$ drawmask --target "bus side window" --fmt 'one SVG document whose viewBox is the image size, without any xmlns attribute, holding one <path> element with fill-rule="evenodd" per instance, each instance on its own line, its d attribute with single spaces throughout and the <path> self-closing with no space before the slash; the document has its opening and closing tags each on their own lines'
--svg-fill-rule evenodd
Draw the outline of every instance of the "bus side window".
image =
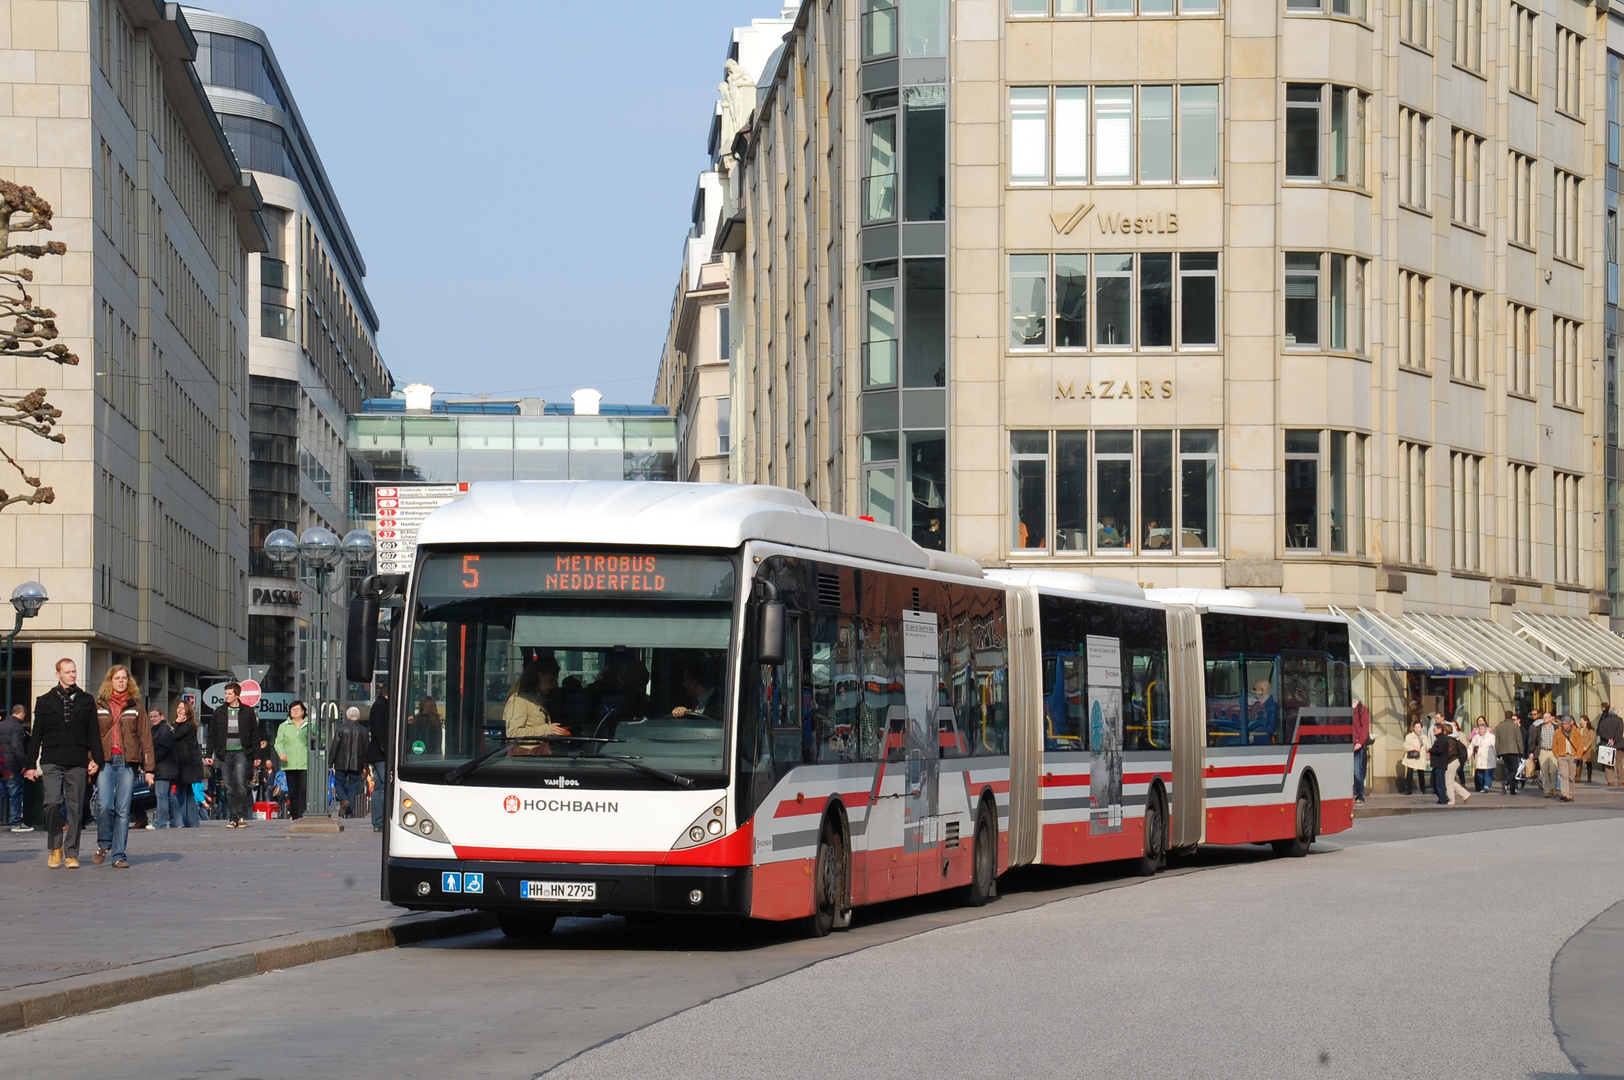
<svg viewBox="0 0 1624 1080">
<path fill-rule="evenodd" d="M 1227 657 L 1220 659 L 1209 659 L 1206 663 L 1207 737 L 1208 747 L 1240 745 L 1243 741 L 1243 727 L 1242 711 L 1245 695 L 1242 689 L 1241 662 L 1239 657 Z"/>
<path fill-rule="evenodd" d="M 1279 696 L 1279 666 L 1276 658 L 1267 656 L 1254 658 L 1249 656 L 1246 661 L 1246 690 L 1245 699 L 1246 743 L 1253 745 L 1281 744 Z"/>
<path fill-rule="evenodd" d="M 772 774 L 775 781 L 782 778 L 790 769 L 803 762 L 803 729 L 810 719 L 810 702 L 802 699 L 802 670 L 805 659 L 800 644 L 803 617 L 792 615 L 787 621 L 785 639 L 785 662 L 767 670 L 775 684 L 773 695 L 774 707 L 770 713 L 772 726 Z"/>
</svg>

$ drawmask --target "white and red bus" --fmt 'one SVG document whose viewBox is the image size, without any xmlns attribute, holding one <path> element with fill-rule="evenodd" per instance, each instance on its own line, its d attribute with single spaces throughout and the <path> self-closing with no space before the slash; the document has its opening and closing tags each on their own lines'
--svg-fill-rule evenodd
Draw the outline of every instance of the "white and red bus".
<svg viewBox="0 0 1624 1080">
<path fill-rule="evenodd" d="M 351 679 L 368 676 L 380 595 L 404 599 L 389 640 L 394 739 L 383 896 L 405 908 L 490 908 L 510 935 L 545 934 L 559 915 L 672 911 L 802 921 L 817 935 L 846 924 L 855 906 L 947 889 L 984 904 L 1009 866 L 1134 859 L 1154 873 L 1171 847 L 1267 841 L 1301 854 L 1318 834 L 1350 826 L 1352 767 L 1346 626 L 1284 598 L 1225 592 L 1155 594 L 1078 574 L 983 570 L 970 559 L 923 550 L 891 528 L 819 511 L 795 492 L 769 487 L 652 483 L 485 482 L 424 520 L 412 574 L 368 579 L 351 620 Z"/>
</svg>

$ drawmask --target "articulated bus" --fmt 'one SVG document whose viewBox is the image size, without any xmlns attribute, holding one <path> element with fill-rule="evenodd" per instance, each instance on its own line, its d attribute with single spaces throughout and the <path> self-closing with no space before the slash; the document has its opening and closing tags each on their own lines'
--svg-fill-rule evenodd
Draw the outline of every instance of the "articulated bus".
<svg viewBox="0 0 1624 1080">
<path fill-rule="evenodd" d="M 1304 854 L 1316 836 L 1351 826 L 1352 753 L 1346 625 L 1283 597 L 1221 591 L 1151 591 L 1071 573 L 999 570 L 919 547 L 890 527 L 819 511 L 797 493 L 773 487 L 636 482 L 484 482 L 423 521 L 413 572 L 364 581 L 351 614 L 349 678 L 371 679 L 380 603 L 400 599 L 388 641 L 393 740 L 382 888 L 384 899 L 411 909 L 489 908 L 510 936 L 545 935 L 560 915 L 695 913 L 798 921 L 815 936 L 848 924 L 854 907 L 951 888 L 973 906 L 994 897 L 998 876 L 1013 866 L 1133 860 L 1144 874 L 1198 844 L 1272 843 L 1281 853 Z"/>
</svg>

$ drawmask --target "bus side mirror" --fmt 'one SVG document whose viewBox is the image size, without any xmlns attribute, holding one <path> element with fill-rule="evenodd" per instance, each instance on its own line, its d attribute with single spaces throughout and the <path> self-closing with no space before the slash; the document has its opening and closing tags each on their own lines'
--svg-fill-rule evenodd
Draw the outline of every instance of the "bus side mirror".
<svg viewBox="0 0 1624 1080">
<path fill-rule="evenodd" d="M 787 618 L 785 604 L 781 601 L 772 599 L 762 602 L 759 606 L 757 641 L 757 662 L 763 665 L 778 665 L 785 661 L 786 622 Z"/>
<path fill-rule="evenodd" d="M 377 639 L 381 598 L 369 577 L 362 583 L 351 600 L 346 635 L 346 674 L 349 682 L 372 683 L 376 671 Z"/>
</svg>

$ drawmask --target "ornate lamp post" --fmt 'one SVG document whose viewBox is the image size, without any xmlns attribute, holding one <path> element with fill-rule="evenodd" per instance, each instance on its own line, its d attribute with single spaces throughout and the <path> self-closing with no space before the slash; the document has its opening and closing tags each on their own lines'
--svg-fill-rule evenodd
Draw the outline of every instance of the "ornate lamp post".
<svg viewBox="0 0 1624 1080">
<path fill-rule="evenodd" d="M 310 774 L 314 780 L 308 787 L 309 803 L 307 813 L 318 816 L 326 813 L 326 746 L 332 724 L 338 720 L 338 702 L 331 699 L 332 664 L 326 628 L 329 599 L 348 587 L 350 566 L 368 567 L 376 549 L 371 533 L 363 529 L 350 530 L 341 541 L 330 529 L 314 525 L 297 538 L 291 530 L 277 529 L 266 537 L 264 551 L 268 559 L 282 565 L 300 564 L 300 578 L 307 573 L 313 578 L 318 602 L 318 631 L 315 644 L 315 664 L 317 676 L 314 709 L 317 722 L 311 726 Z M 332 571 L 341 568 L 343 572 L 336 575 Z"/>
<path fill-rule="evenodd" d="M 11 601 L 16 611 L 16 618 L 13 630 L 7 636 L 5 645 L 6 657 L 6 676 L 5 715 L 9 715 L 12 704 L 12 688 L 14 640 L 22 628 L 25 619 L 35 617 L 48 599 L 45 587 L 37 581 L 28 581 L 18 586 L 12 593 Z"/>
</svg>

